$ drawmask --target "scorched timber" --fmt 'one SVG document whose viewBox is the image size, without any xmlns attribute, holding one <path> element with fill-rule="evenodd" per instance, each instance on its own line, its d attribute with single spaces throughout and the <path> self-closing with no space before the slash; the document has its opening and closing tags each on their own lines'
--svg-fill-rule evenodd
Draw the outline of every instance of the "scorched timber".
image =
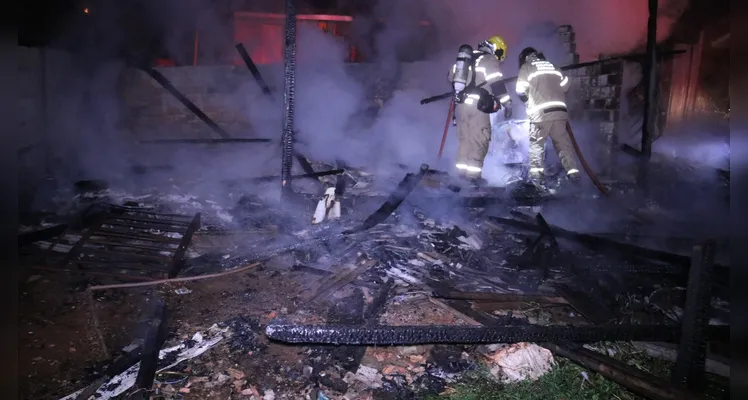
<svg viewBox="0 0 748 400">
<path fill-rule="evenodd" d="M 521 326 L 481 327 L 446 326 L 385 326 L 359 327 L 328 325 L 299 325 L 271 324 L 266 327 L 266 335 L 271 339 L 282 342 L 304 344 L 357 345 L 371 346 L 437 344 L 475 344 L 560 341 L 561 340 L 588 343 L 603 341 L 652 341 L 673 342 L 678 340 L 681 330 L 676 327 L 657 325 L 614 325 L 581 327 L 561 326 L 539 326 L 533 325 Z M 715 334 L 720 337 L 729 336 L 729 327 L 714 327 Z"/>
</svg>

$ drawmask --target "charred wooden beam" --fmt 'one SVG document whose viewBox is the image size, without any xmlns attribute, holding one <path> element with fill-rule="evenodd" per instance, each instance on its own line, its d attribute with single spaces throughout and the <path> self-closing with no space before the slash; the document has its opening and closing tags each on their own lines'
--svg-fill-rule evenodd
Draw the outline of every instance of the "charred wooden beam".
<svg viewBox="0 0 748 400">
<path fill-rule="evenodd" d="M 551 226 L 552 231 L 556 237 L 575 240 L 595 250 L 614 250 L 624 254 L 634 255 L 654 259 L 661 261 L 685 266 L 690 265 L 691 257 L 664 251 L 646 248 L 631 244 L 618 242 L 607 238 L 570 231 L 557 227 Z M 518 220 L 499 217 L 489 216 L 492 220 L 500 223 L 518 228 L 537 232 L 541 231 L 539 227 L 534 224 Z M 718 268 L 727 268 L 723 266 L 714 265 Z"/>
<path fill-rule="evenodd" d="M 319 300 L 323 300 L 347 284 L 352 282 L 367 270 L 377 264 L 377 261 L 373 260 L 368 260 L 361 265 L 353 269 L 342 271 L 337 274 L 319 288 L 315 294 L 309 299 L 309 302 Z"/>
<path fill-rule="evenodd" d="M 201 213 L 196 213 L 187 230 L 182 237 L 180 242 L 170 262 L 168 273 L 168 277 L 171 278 L 177 276 L 184 266 L 184 256 L 188 246 L 191 243 L 192 237 L 196 231 L 200 229 L 201 219 Z"/>
<path fill-rule="evenodd" d="M 703 399 L 700 396 L 675 387 L 663 380 L 639 370 L 635 369 L 606 356 L 578 346 L 571 347 L 554 343 L 542 343 L 542 346 L 547 348 L 557 355 L 568 359 L 582 366 L 598 373 L 639 395 L 652 399 L 661 400 L 675 400 L 686 399 L 690 400 Z"/>
<path fill-rule="evenodd" d="M 273 95 L 271 90 L 263 78 L 257 67 L 251 58 L 243 44 L 239 42 L 235 47 L 240 55 L 245 64 L 264 94 L 268 96 Z"/>
<path fill-rule="evenodd" d="M 292 179 L 299 179 L 312 178 L 316 179 L 320 177 L 332 175 L 339 175 L 344 173 L 346 171 L 343 169 L 335 169 L 333 170 L 314 172 L 296 175 L 292 175 Z M 251 178 L 251 180 L 260 182 L 276 180 L 282 178 L 279 176 L 266 176 L 264 177 Z"/>
<path fill-rule="evenodd" d="M 142 355 L 139 369 L 135 384 L 136 389 L 140 389 L 151 390 L 158 367 L 159 353 L 165 341 L 167 332 L 167 320 L 168 316 L 166 304 L 163 300 L 157 298 L 154 307 L 152 317 L 148 322 L 149 328 L 144 341 Z"/>
<path fill-rule="evenodd" d="M 716 243 L 711 239 L 701 244 L 695 246 L 693 252 L 693 260 L 690 270 L 682 326 L 682 335 L 672 379 L 674 384 L 691 389 L 702 389 L 704 382 L 704 372 L 707 342 L 705 332 L 708 325 L 711 300 L 712 278 L 714 266 Z"/>
<path fill-rule="evenodd" d="M 604 324 L 609 322 L 611 318 L 611 314 L 607 307 L 601 305 L 597 302 L 593 301 L 590 297 L 580 291 L 574 290 L 566 284 L 557 284 L 554 288 L 558 294 L 564 298 L 570 305 L 593 324 Z"/>
<path fill-rule="evenodd" d="M 211 138 L 207 139 L 159 139 L 138 141 L 141 144 L 229 144 L 252 143 L 265 143 L 272 142 L 272 139 L 264 138 L 228 138 L 214 139 Z"/>
<path fill-rule="evenodd" d="M 282 149 L 281 172 L 281 183 L 282 197 L 288 198 L 291 193 L 291 186 L 292 178 L 291 174 L 292 164 L 292 158 L 294 154 L 295 132 L 294 127 L 295 87 L 296 57 L 296 31 L 297 25 L 296 4 L 296 0 L 285 0 L 286 13 L 285 28 L 284 67 L 284 85 L 283 108 L 284 112 L 283 125 L 281 140 Z"/>
<path fill-rule="evenodd" d="M 232 136 L 218 125 L 198 107 L 180 92 L 176 88 L 163 74 L 153 68 L 146 66 L 138 66 L 163 87 L 196 116 L 207 125 L 216 133 L 226 140 Z"/>
<path fill-rule="evenodd" d="M 548 304 L 569 304 L 563 297 L 555 297 L 539 295 L 525 294 L 508 294 L 498 293 L 476 292 L 463 292 L 447 291 L 449 292 L 433 291 L 432 296 L 437 298 L 457 300 L 468 300 L 482 302 L 494 302 L 498 303 L 509 302 L 535 303 Z"/>
<path fill-rule="evenodd" d="M 388 198 L 383 205 L 367 218 L 359 227 L 342 232 L 345 234 L 349 234 L 361 232 L 369 229 L 387 219 L 402 203 L 405 199 L 415 188 L 429 169 L 428 164 L 422 164 L 418 173 L 408 173 L 398 185 L 394 192 Z"/>
<path fill-rule="evenodd" d="M 517 326 L 468 327 L 462 326 L 379 326 L 365 327 L 326 325 L 305 325 L 271 324 L 266 327 L 266 335 L 271 339 L 287 343 L 382 346 L 432 344 L 473 344 L 559 341 L 563 340 L 586 343 L 602 341 L 663 341 L 670 342 L 678 340 L 680 333 L 680 328 L 662 325 L 615 325 L 576 327 L 568 326 L 539 326 L 535 325 Z M 714 335 L 721 337 L 729 334 L 729 327 L 713 327 Z"/>
<path fill-rule="evenodd" d="M 48 240 L 61 235 L 68 229 L 68 225 L 63 224 L 58 225 L 43 229 L 29 232 L 25 232 L 18 235 L 18 247 L 22 247 L 39 241 Z"/>
<path fill-rule="evenodd" d="M 647 57 L 644 66 L 644 82 L 646 93 L 644 101 L 644 113 L 641 142 L 641 154 L 647 161 L 651 156 L 652 144 L 656 122 L 657 106 L 657 26 L 658 0 L 648 0 L 649 16 L 647 34 Z"/>
</svg>

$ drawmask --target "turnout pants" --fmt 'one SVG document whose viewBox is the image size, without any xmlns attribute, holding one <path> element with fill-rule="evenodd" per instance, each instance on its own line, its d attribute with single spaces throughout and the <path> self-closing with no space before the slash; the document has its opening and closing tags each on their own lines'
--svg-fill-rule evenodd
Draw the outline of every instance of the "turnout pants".
<svg viewBox="0 0 748 400">
<path fill-rule="evenodd" d="M 491 127 L 489 114 L 484 113 L 478 110 L 475 105 L 465 104 L 458 104 L 456 108 L 458 147 L 456 166 L 460 173 L 470 178 L 480 178 L 484 161 L 488 151 L 491 138 Z"/>
<path fill-rule="evenodd" d="M 530 127 L 529 161 L 530 165 L 530 179 L 538 179 L 544 177 L 544 171 L 545 145 L 548 137 L 550 137 L 559 157 L 561 163 L 567 175 L 579 174 L 575 152 L 566 127 L 568 120 L 563 118 L 562 120 L 531 122 Z"/>
</svg>

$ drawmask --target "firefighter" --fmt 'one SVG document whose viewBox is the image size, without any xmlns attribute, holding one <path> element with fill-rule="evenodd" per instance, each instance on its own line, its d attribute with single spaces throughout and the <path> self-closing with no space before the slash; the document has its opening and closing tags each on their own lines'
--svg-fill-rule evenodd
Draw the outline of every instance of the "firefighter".
<svg viewBox="0 0 748 400">
<path fill-rule="evenodd" d="M 500 64 L 506 57 L 507 47 L 503 39 L 497 35 L 479 43 L 477 51 L 468 45 L 461 46 L 458 52 L 457 60 L 448 74 L 448 80 L 453 85 L 458 139 L 458 150 L 456 165 L 459 175 L 475 184 L 485 183 L 481 176 L 484 160 L 487 154 L 491 138 L 490 114 L 496 112 L 503 107 L 505 119 L 511 118 L 511 99 L 502 80 Z"/>
<path fill-rule="evenodd" d="M 574 149 L 567 131 L 568 115 L 565 100 L 565 95 L 569 87 L 569 79 L 558 68 L 548 61 L 542 53 L 531 47 L 527 47 L 519 54 L 519 63 L 520 67 L 516 84 L 516 92 L 526 107 L 528 117 L 530 121 L 529 172 L 529 179 L 532 184 L 543 193 L 554 192 L 545 185 L 545 175 L 544 162 L 546 141 L 550 136 L 566 175 L 561 177 L 575 183 L 579 183 L 580 175 Z"/>
</svg>

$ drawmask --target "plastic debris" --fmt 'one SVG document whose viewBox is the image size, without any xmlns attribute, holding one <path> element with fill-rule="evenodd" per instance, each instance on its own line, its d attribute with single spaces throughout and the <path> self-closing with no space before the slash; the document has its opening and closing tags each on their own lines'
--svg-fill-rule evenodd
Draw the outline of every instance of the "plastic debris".
<svg viewBox="0 0 748 400">
<path fill-rule="evenodd" d="M 329 187 L 325 192 L 321 200 L 318 201 L 312 220 L 312 224 L 318 224 L 326 220 L 332 220 L 339 219 L 341 215 L 341 207 L 340 202 L 336 199 L 334 187 Z"/>
</svg>

